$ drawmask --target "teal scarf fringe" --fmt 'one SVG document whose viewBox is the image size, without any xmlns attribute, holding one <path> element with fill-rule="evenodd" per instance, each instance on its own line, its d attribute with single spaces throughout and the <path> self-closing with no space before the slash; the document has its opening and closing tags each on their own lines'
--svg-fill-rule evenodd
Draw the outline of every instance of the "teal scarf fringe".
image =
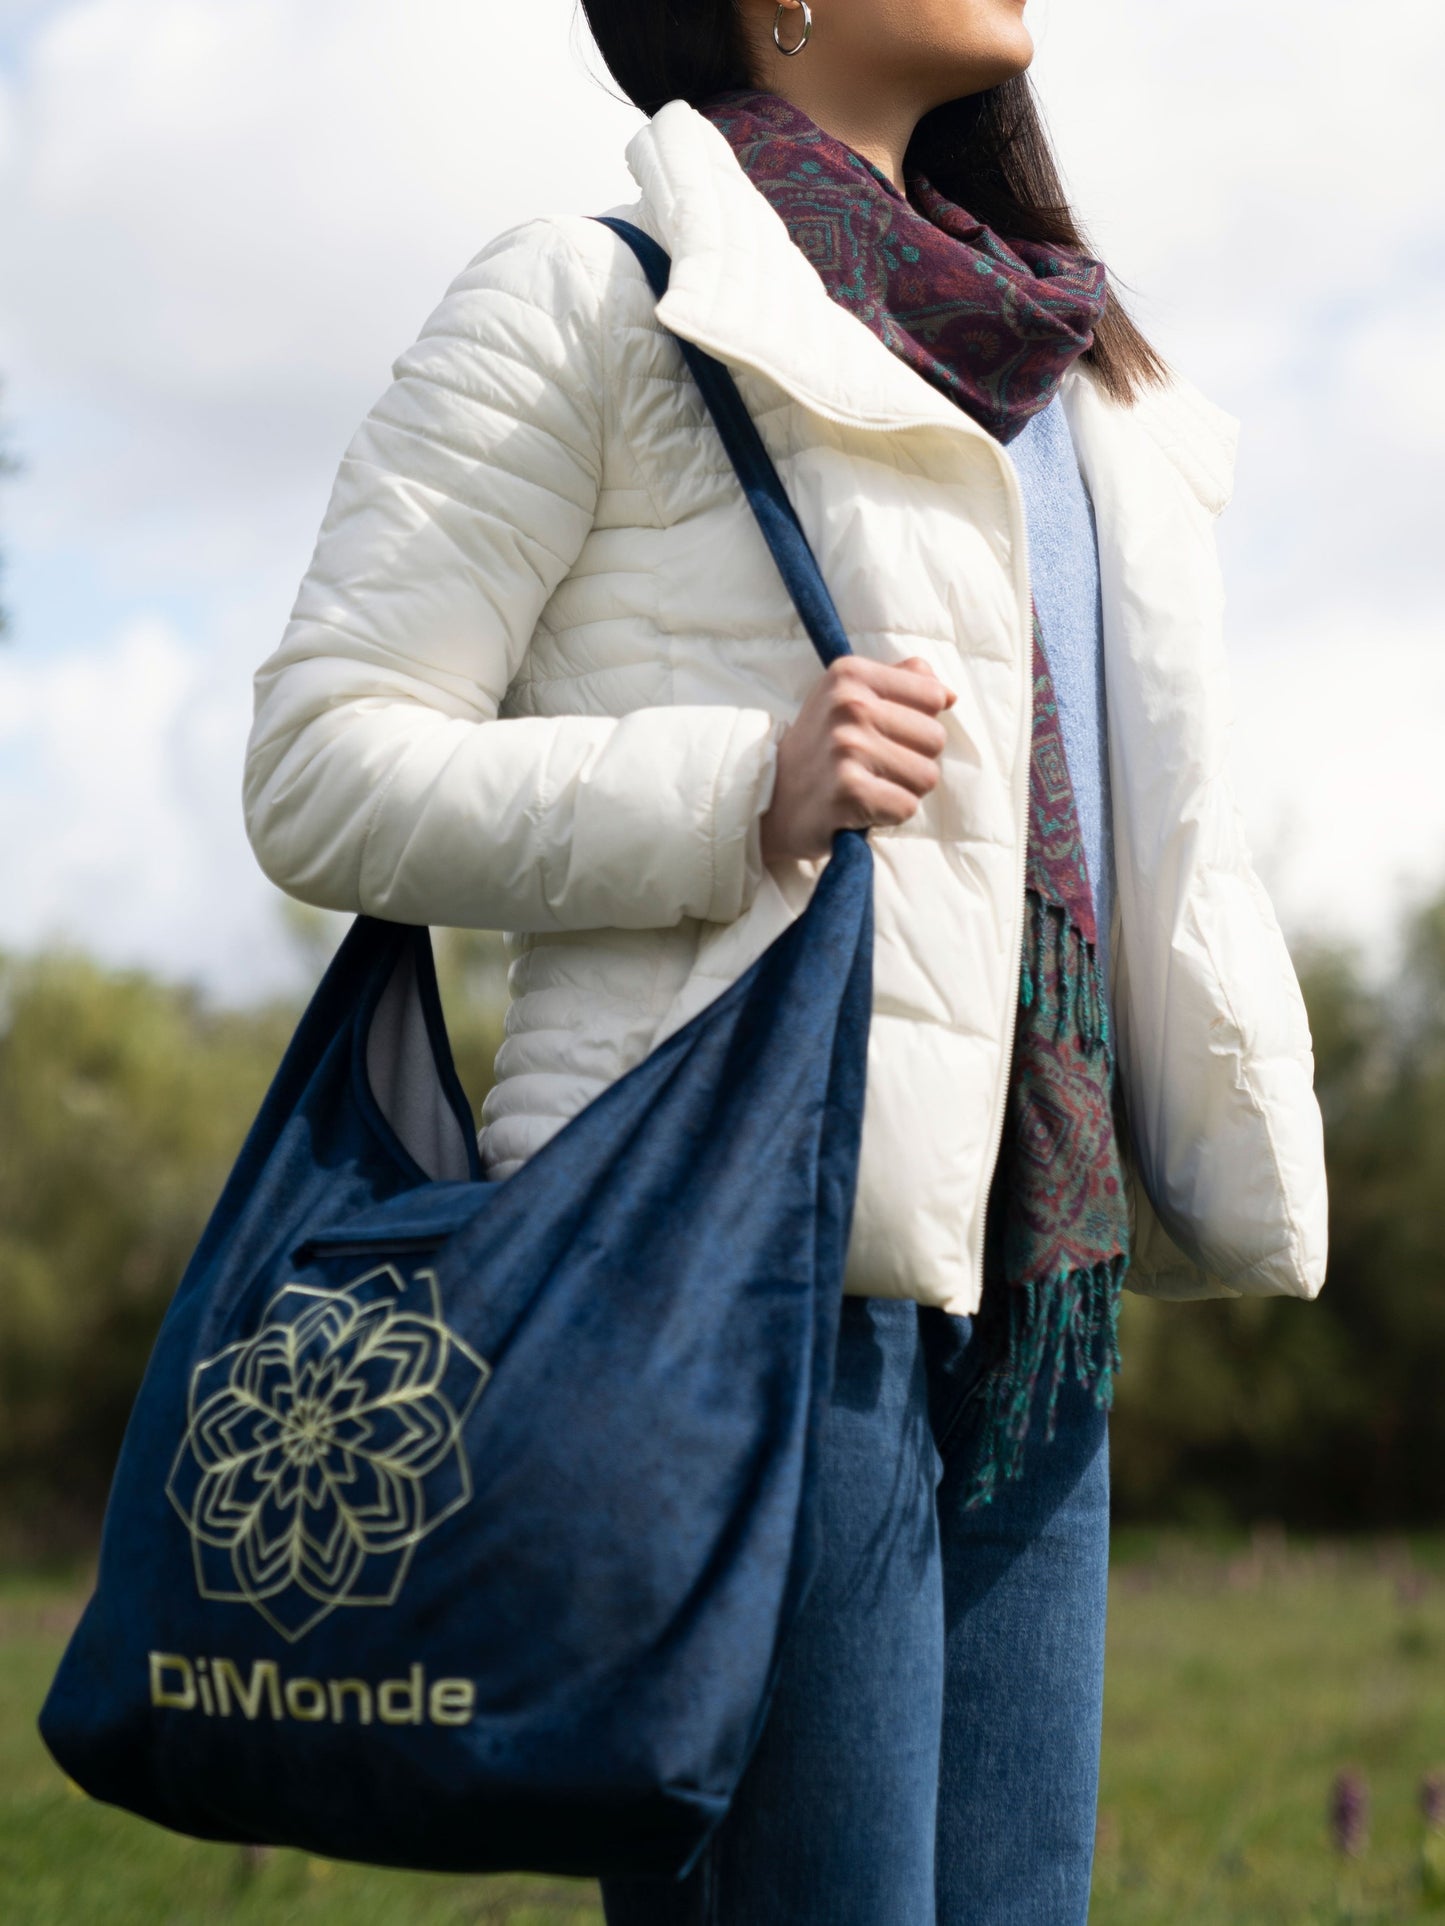
<svg viewBox="0 0 1445 1926">
<path fill-rule="evenodd" d="M 1025 935 L 1020 987 L 1020 1003 L 1027 1010 L 1046 995 L 1050 950 L 1062 992 L 1055 1003 L 1054 1035 L 1061 1036 L 1071 1024 L 1080 1046 L 1090 1055 L 1110 1050 L 1111 1038 L 1107 1001 L 1094 944 L 1087 939 L 1060 906 L 1046 902 L 1031 890 L 1027 893 L 1029 927 Z"/>
<path fill-rule="evenodd" d="M 976 1415 L 964 1505 L 972 1510 L 991 1501 L 1000 1482 L 1020 1477 L 1040 1380 L 1049 1371 L 1049 1392 L 1045 1423 L 1046 1440 L 1055 1436 L 1059 1396 L 1070 1359 L 1079 1385 L 1091 1394 L 1097 1408 L 1110 1409 L 1121 1359 L 1118 1344 L 1118 1312 L 1128 1256 L 1120 1255 L 1089 1267 L 1007 1289 L 1002 1333 L 976 1332 L 974 1341 L 1001 1338 L 1002 1359 L 986 1369 L 978 1385 L 979 1408 Z"/>
<path fill-rule="evenodd" d="M 998 1279 L 980 1307 L 971 1342 L 981 1344 L 990 1358 L 977 1379 L 964 1507 L 972 1510 L 991 1501 L 1000 1483 L 1020 1477 L 1041 1381 L 1048 1375 L 1045 1439 L 1054 1439 L 1060 1393 L 1071 1362 L 1075 1379 L 1100 1409 L 1111 1409 L 1120 1360 L 1118 1329 L 1121 1295 L 1129 1259 L 1122 1253 L 1091 1265 L 1014 1285 Z M 1055 984 L 1054 1033 L 1061 1037 L 1069 1028 L 1085 1053 L 1112 1056 L 1107 1001 L 1095 947 L 1057 904 L 1047 903 L 1031 888 L 1019 992 L 1021 1005 L 1046 1023 L 1050 984 Z"/>
</svg>

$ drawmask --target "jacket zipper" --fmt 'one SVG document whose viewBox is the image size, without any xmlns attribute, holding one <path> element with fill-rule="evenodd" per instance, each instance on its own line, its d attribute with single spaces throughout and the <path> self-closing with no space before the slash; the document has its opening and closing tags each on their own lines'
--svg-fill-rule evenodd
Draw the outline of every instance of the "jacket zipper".
<svg viewBox="0 0 1445 1926">
<path fill-rule="evenodd" d="M 982 1298 L 987 1205 L 1004 1131 L 1008 1084 L 1017 1021 L 1018 989 L 1023 944 L 1027 851 L 1027 822 L 1032 714 L 1032 638 L 1031 593 L 1026 524 L 1018 475 L 1003 447 L 981 427 L 941 417 L 892 422 L 867 422 L 796 392 L 771 369 L 740 357 L 737 363 L 770 380 L 802 408 L 836 424 L 873 433 L 900 433 L 927 426 L 958 435 L 969 442 L 986 441 L 997 459 L 1010 508 L 1016 561 L 1015 574 L 1025 626 L 1022 638 L 1020 673 L 1022 685 L 1021 732 L 1025 740 L 1017 746 L 1014 800 L 1018 853 L 1013 909 L 1012 967 L 999 1072 L 994 1091 L 990 1149 L 985 1177 L 983 1218 L 973 1271 L 976 1305 Z M 687 337 L 699 347 L 726 361 L 729 349 L 693 333 Z"/>
<path fill-rule="evenodd" d="M 1016 1031 L 1025 918 L 1029 794 L 1031 770 L 1033 691 L 1032 658 L 1033 644 L 1032 598 L 1026 528 L 1021 490 L 1013 464 L 1000 445 L 996 447 L 1013 510 L 1024 580 L 1023 605 L 1028 620 L 1022 651 L 1022 731 L 1027 738 L 1016 757 L 1015 792 L 1015 818 L 1019 829 L 1017 869 L 1013 896 L 1015 923 L 1012 971 L 1006 981 L 1009 992 L 986 1175 L 978 1252 L 974 1267 L 975 1301 L 982 1304 L 988 1204 L 1004 1131 L 1009 1080 Z"/>
</svg>

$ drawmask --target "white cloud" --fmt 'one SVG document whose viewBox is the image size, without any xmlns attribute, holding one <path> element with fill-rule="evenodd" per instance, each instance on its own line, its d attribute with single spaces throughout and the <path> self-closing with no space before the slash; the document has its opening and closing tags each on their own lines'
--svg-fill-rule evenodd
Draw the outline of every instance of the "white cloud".
<svg viewBox="0 0 1445 1926">
<path fill-rule="evenodd" d="M 569 47 L 569 7 L 555 0 L 524 10 L 462 0 L 214 0 L 81 0 L 53 8 L 32 42 L 20 92 L 8 179 L 0 182 L 0 258 L 7 260 L 7 291 L 0 308 L 0 354 L 32 407 L 84 418 L 88 460 L 77 446 L 35 482 L 61 517 L 79 516 L 97 542 L 143 540 L 159 564 L 187 548 L 201 517 L 228 524 L 223 546 L 240 556 L 254 527 L 262 549 L 277 537 L 269 502 L 295 515 L 300 477 L 312 500 L 356 417 L 385 383 L 389 364 L 462 265 L 498 230 L 543 208 L 606 205 L 627 191 L 620 146 L 636 118 L 589 78 Z M 169 558 L 155 516 L 171 520 Z"/>
<path fill-rule="evenodd" d="M 576 204 L 593 154 L 612 158 L 599 173 L 620 186 L 619 122 L 630 118 L 567 56 L 565 7 L 552 0 L 526 11 L 454 0 L 223 0 L 84 0 L 56 11 L 35 44 L 26 80 L 27 150 L 18 176 L 20 265 L 35 268 L 27 317 L 32 347 L 76 378 L 121 376 L 156 391 L 209 395 L 276 379 L 292 392 L 374 371 L 377 341 L 402 339 L 454 271 L 497 229 L 542 207 Z"/>
<path fill-rule="evenodd" d="M 255 995 L 289 979 L 274 893 L 247 856 L 237 803 L 240 762 L 250 710 L 244 678 L 214 671 L 160 621 L 140 618 L 90 649 L 37 660 L 12 653 L 0 659 L 0 846 L 5 852 L 0 928 L 9 946 L 80 940 L 115 959 L 153 963 L 179 974 L 200 974 L 224 994 Z"/>
<path fill-rule="evenodd" d="M 1438 74 L 1445 51 L 1445 19 L 1425 0 L 1399 0 L 1385 16 L 1366 16 L 1349 0 L 1283 0 L 1263 9 L 1252 0 L 1174 0 L 1165 8 L 1140 0 L 1042 0 L 1035 0 L 1038 78 L 1070 180 L 1097 234 L 1128 277 L 1156 286 L 1162 308 L 1199 315 L 1222 305 L 1256 310 L 1283 300 L 1296 314 L 1341 292 L 1354 297 L 1377 291 L 1387 266 L 1419 272 L 1421 237 L 1445 222 L 1445 160 L 1438 137 Z"/>
<path fill-rule="evenodd" d="M 1403 453 L 1438 462 L 1445 437 L 1445 281 L 1417 288 L 1408 300 L 1398 301 L 1365 316 L 1345 335 L 1336 359 L 1341 406 L 1375 423 L 1377 432 Z"/>
<path fill-rule="evenodd" d="M 1445 442 L 1432 426 L 1440 405 L 1439 316 L 1445 293 L 1445 143 L 1439 139 L 1438 75 L 1445 62 L 1445 14 L 1421 0 L 1403 0 L 1378 18 L 1346 0 L 1284 0 L 1263 9 L 1251 0 L 1043 0 L 1034 0 L 1038 80 L 1072 190 L 1101 250 L 1132 289 L 1135 312 L 1166 353 L 1242 422 L 1239 493 L 1221 529 L 1240 632 L 1348 602 L 1375 612 L 1376 626 L 1421 619 L 1442 591 L 1433 503 L 1445 496 Z"/>
<path fill-rule="evenodd" d="M 1235 786 L 1256 842 L 1256 859 L 1287 929 L 1359 940 L 1376 967 L 1390 960 L 1399 903 L 1438 891 L 1445 882 L 1445 788 L 1439 781 L 1438 732 L 1445 709 L 1445 615 L 1411 628 L 1380 630 L 1369 611 L 1322 611 L 1296 629 L 1247 644 L 1236 652 L 1240 671 L 1232 759 Z"/>
</svg>

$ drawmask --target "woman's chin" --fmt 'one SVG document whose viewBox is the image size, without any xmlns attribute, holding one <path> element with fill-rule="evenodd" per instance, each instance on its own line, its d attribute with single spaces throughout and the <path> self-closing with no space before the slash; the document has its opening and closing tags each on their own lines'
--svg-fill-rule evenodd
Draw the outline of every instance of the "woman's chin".
<svg viewBox="0 0 1445 1926">
<path fill-rule="evenodd" d="M 1020 19 L 1009 33 L 1003 34 L 985 51 L 973 46 L 955 70 L 955 85 L 947 98 L 954 98 L 995 87 L 1027 71 L 1033 60 L 1035 49 L 1031 34 Z"/>
<path fill-rule="evenodd" d="M 1032 35 L 1020 19 L 1012 33 L 1002 40 L 997 51 L 997 72 L 985 85 L 995 86 L 1026 71 L 1032 63 L 1035 51 Z"/>
</svg>

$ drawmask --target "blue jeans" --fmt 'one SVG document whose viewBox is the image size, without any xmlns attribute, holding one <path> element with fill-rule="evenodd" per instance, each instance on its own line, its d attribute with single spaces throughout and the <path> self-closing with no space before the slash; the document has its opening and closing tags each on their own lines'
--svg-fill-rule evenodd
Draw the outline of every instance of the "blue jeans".
<svg viewBox="0 0 1445 1926">
<path fill-rule="evenodd" d="M 1000 1486 L 990 1506 L 964 1511 L 959 1458 L 979 1363 L 968 1355 L 971 1321 L 897 1300 L 845 1299 L 835 1389 L 821 1461 L 824 1562 L 787 1646 L 770 1715 L 730 1810 L 685 1881 L 627 1878 L 602 1882 L 608 1926 L 1074 1926 L 1087 1920 L 1100 1742 L 1108 1537 L 1107 1418 L 1070 1379 L 1061 1391 L 1055 1440 L 1045 1442 L 1042 1389 L 1020 1481 Z"/>
</svg>

